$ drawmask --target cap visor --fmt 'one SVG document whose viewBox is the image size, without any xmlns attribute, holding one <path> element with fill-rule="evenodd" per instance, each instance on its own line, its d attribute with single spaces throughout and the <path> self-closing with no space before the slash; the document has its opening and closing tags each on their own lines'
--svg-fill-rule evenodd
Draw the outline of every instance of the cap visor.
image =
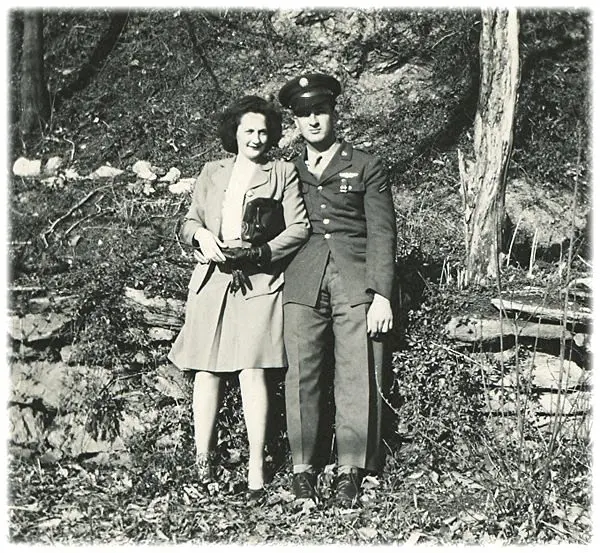
<svg viewBox="0 0 600 553">
<path fill-rule="evenodd" d="M 323 103 L 329 103 L 333 100 L 333 96 L 330 94 L 320 94 L 316 95 L 307 97 L 299 97 L 295 99 L 292 105 L 292 110 L 295 111 L 303 110 Z"/>
</svg>

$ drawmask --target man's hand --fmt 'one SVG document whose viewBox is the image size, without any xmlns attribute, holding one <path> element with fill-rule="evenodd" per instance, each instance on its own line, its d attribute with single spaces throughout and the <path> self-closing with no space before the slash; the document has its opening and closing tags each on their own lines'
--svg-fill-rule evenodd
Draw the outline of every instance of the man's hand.
<svg viewBox="0 0 600 553">
<path fill-rule="evenodd" d="M 388 299 L 376 293 L 367 313 L 367 331 L 369 337 L 374 338 L 391 330 L 393 326 L 393 317 L 391 305 Z"/>
<path fill-rule="evenodd" d="M 263 266 L 269 262 L 271 257 L 271 251 L 268 245 L 264 245 L 259 247 L 244 248 L 236 247 L 224 249 L 222 253 L 229 262 L 235 267 L 239 267 L 249 263 L 259 267 Z"/>
<path fill-rule="evenodd" d="M 195 233 L 193 239 L 198 243 L 201 253 L 208 261 L 212 261 L 217 263 L 221 263 L 225 261 L 225 257 L 220 249 L 225 247 L 225 245 L 222 241 L 211 232 L 201 226 Z"/>
</svg>

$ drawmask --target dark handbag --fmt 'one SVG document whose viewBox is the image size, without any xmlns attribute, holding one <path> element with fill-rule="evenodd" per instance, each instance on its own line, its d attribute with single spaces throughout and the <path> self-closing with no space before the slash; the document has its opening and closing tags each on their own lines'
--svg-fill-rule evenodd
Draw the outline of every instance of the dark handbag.
<svg viewBox="0 0 600 553">
<path fill-rule="evenodd" d="M 242 240 L 248 242 L 253 246 L 259 246 L 264 244 L 278 235 L 285 229 L 285 223 L 282 203 L 274 199 L 270 198 L 259 197 L 247 203 L 242 220 Z"/>
</svg>

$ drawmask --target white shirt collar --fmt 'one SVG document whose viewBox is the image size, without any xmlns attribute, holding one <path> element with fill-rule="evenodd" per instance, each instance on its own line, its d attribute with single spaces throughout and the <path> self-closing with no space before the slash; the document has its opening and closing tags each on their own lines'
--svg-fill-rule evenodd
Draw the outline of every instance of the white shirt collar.
<svg viewBox="0 0 600 553">
<path fill-rule="evenodd" d="M 318 169 L 320 173 L 328 164 L 334 156 L 341 146 L 341 143 L 336 141 L 327 150 L 320 152 L 309 145 L 308 143 L 306 147 L 306 163 L 309 168 L 314 168 L 318 158 L 320 158 Z"/>
</svg>

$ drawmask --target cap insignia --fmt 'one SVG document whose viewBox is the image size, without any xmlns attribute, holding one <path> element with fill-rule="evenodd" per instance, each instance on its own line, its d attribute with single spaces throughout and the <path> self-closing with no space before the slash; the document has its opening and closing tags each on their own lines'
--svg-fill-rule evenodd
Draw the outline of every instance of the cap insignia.
<svg viewBox="0 0 600 553">
<path fill-rule="evenodd" d="M 303 87 L 307 87 L 309 83 L 308 84 L 308 80 L 306 77 L 302 77 L 301 79 L 300 77 L 299 83 L 298 81 L 299 86 Z"/>
</svg>

